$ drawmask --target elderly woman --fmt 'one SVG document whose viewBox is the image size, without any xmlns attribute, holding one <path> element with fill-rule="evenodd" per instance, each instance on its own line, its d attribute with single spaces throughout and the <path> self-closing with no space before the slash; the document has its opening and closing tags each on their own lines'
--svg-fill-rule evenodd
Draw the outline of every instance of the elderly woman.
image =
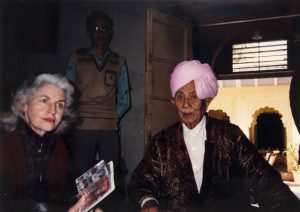
<svg viewBox="0 0 300 212">
<path fill-rule="evenodd" d="M 76 117 L 70 106 L 73 100 L 72 96 L 74 89 L 65 77 L 58 74 L 40 74 L 24 83 L 15 93 L 11 107 L 12 113 L 1 118 L 1 127 L 5 132 L 1 132 L 0 143 L 0 183 L 1 205 L 2 209 L 16 209 L 16 202 L 25 204 L 20 204 L 18 209 L 38 210 L 45 211 L 50 206 L 56 206 L 64 201 L 66 182 L 68 171 L 68 157 L 65 145 L 62 139 L 57 135 L 65 130 Z M 80 203 L 76 205 L 80 208 Z"/>
</svg>

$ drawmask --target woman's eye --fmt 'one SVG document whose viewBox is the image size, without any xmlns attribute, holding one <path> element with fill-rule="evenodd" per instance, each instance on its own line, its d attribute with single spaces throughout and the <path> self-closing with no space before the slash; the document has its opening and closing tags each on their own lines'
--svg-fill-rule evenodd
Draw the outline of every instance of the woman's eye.
<svg viewBox="0 0 300 212">
<path fill-rule="evenodd" d="M 40 102 L 43 103 L 47 103 L 48 101 L 48 99 L 44 98 L 40 99 Z"/>
<path fill-rule="evenodd" d="M 59 102 L 61 103 L 57 103 L 56 107 L 58 108 L 56 109 L 63 110 L 64 110 L 65 106 L 65 103 Z"/>
</svg>

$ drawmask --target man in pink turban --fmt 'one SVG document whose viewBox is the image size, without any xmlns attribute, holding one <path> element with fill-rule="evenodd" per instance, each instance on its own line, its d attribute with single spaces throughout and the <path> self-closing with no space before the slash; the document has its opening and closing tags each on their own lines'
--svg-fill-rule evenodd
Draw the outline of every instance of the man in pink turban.
<svg viewBox="0 0 300 212">
<path fill-rule="evenodd" d="M 172 96 L 172 102 L 175 106 L 177 110 L 180 121 L 187 127 L 192 130 L 200 121 L 204 115 L 210 102 L 217 94 L 218 88 L 217 84 L 217 80 L 214 73 L 208 64 L 201 64 L 201 62 L 196 60 L 190 61 L 184 61 L 178 64 L 174 69 L 171 75 L 170 81 L 170 85 Z"/>
<path fill-rule="evenodd" d="M 193 60 L 179 63 L 171 75 L 170 84 L 172 95 L 172 102 L 176 108 L 180 121 L 168 127 L 152 137 L 146 150 L 144 157 L 138 166 L 133 172 L 129 186 L 129 193 L 131 198 L 138 203 L 142 212 L 156 212 L 160 209 L 168 211 L 208 211 L 212 212 L 227 211 L 235 212 L 246 211 L 257 211 L 258 209 L 252 207 L 250 203 L 258 203 L 261 211 L 300 211 L 300 202 L 287 186 L 282 182 L 281 175 L 269 165 L 257 151 L 254 146 L 237 125 L 210 117 L 206 112 L 208 104 L 217 94 L 217 80 L 209 65 Z"/>
</svg>

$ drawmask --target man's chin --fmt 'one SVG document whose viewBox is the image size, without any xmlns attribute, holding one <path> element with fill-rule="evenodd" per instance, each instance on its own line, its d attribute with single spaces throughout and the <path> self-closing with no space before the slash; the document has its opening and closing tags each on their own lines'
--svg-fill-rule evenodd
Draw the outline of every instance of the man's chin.
<svg viewBox="0 0 300 212">
<path fill-rule="evenodd" d="M 94 42 L 94 46 L 103 48 L 107 48 L 108 47 L 107 43 L 103 42 Z"/>
<path fill-rule="evenodd" d="M 187 122 L 191 122 L 194 118 L 194 114 L 192 113 L 184 113 L 181 115 L 182 119 L 183 120 Z"/>
<path fill-rule="evenodd" d="M 185 124 L 188 128 L 192 129 L 195 125 L 195 122 L 190 120 L 182 119 L 181 122 Z"/>
</svg>

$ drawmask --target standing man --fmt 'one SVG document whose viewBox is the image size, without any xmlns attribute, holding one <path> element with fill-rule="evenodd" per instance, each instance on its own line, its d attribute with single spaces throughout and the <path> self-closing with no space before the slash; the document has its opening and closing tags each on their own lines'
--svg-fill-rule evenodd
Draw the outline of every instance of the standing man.
<svg viewBox="0 0 300 212">
<path fill-rule="evenodd" d="M 108 15 L 100 11 L 94 11 L 86 19 L 87 34 L 91 41 L 91 45 L 87 48 L 83 48 L 76 50 L 69 60 L 66 75 L 69 80 L 73 81 L 79 92 L 79 112 L 80 122 L 76 131 L 70 136 L 69 143 L 70 148 L 73 159 L 76 177 L 88 170 L 94 164 L 96 154 L 98 153 L 100 160 L 105 160 L 105 162 L 113 161 L 116 169 L 119 167 L 120 155 L 120 143 L 119 138 L 118 123 L 121 117 L 128 111 L 130 104 L 129 82 L 126 61 L 121 55 L 111 51 L 109 45 L 113 36 L 113 21 Z"/>
<path fill-rule="evenodd" d="M 256 150 L 254 146 L 236 125 L 209 117 L 206 111 L 209 103 L 217 94 L 217 80 L 212 70 L 208 64 L 201 64 L 198 60 L 180 62 L 175 68 L 171 76 L 170 83 L 173 103 L 177 111 L 180 121 L 163 130 L 152 138 L 142 160 L 132 175 L 129 191 L 131 198 L 138 203 L 142 212 L 156 212 L 160 209 L 168 211 L 204 211 L 215 212 L 224 211 L 229 212 L 270 211 L 275 212 L 288 211 L 293 212 L 300 211 L 300 202 L 297 198 L 282 181 L 280 174 L 271 167 Z M 250 205 L 250 196 L 259 204 L 259 209 Z"/>
</svg>

